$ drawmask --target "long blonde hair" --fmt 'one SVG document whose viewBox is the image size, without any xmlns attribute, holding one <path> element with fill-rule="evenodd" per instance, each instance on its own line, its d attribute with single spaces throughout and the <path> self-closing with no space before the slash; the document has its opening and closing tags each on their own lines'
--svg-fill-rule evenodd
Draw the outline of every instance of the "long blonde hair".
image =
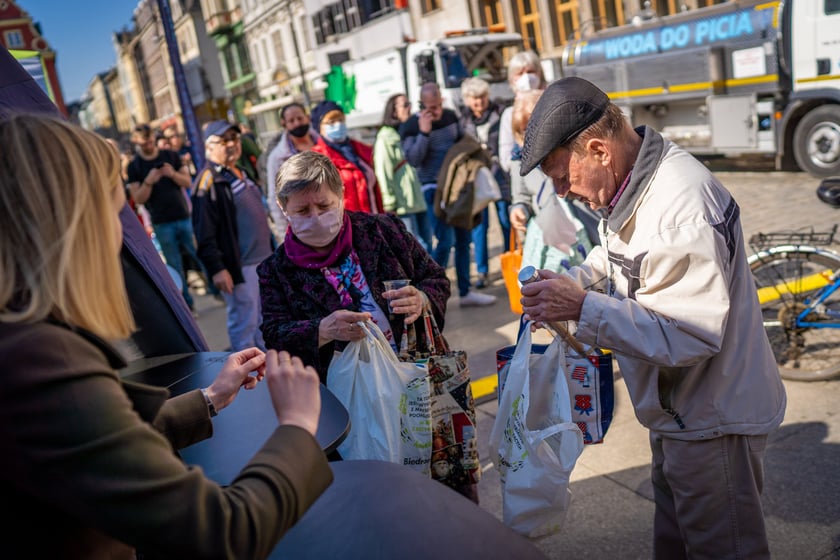
<svg viewBox="0 0 840 560">
<path fill-rule="evenodd" d="M 528 122 L 533 111 L 544 90 L 529 90 L 527 91 L 517 92 L 513 105 L 512 110 L 511 124 L 513 137 L 516 142 L 521 145 L 524 143 L 524 138 Z"/>
<path fill-rule="evenodd" d="M 7 323 L 32 323 L 52 318 L 86 329 L 105 339 L 123 339 L 131 334 L 134 324 L 127 297 L 119 258 L 115 250 L 119 242 L 113 226 L 115 189 L 123 189 L 119 173 L 120 165 L 118 152 L 100 137 L 62 120 L 49 116 L 18 114 L 0 119 L 0 277 L 0 321 Z"/>
</svg>

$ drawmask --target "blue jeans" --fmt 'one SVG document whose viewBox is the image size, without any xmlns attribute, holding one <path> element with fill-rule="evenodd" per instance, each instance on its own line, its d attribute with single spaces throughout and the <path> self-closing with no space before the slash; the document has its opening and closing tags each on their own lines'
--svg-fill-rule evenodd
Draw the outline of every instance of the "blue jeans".
<svg viewBox="0 0 840 560">
<path fill-rule="evenodd" d="M 475 247 L 475 256 L 477 271 L 480 274 L 487 274 L 489 270 L 489 262 L 487 233 L 489 229 L 489 207 L 483 210 L 481 223 L 472 230 L 472 241 Z M 510 243 L 510 230 L 511 228 L 509 215 L 510 201 L 506 200 L 495 201 L 496 214 L 502 231 L 503 243 L 503 250 L 508 252 Z"/>
<path fill-rule="evenodd" d="M 459 296 L 464 297 L 470 290 L 470 249 L 471 237 L 470 230 L 451 226 L 437 219 L 433 211 L 435 189 L 428 189 L 423 192 L 427 205 L 427 215 L 433 227 L 437 242 L 432 253 L 433 259 L 442 267 L 447 268 L 452 247 L 455 246 L 455 267 Z"/>
<path fill-rule="evenodd" d="M 242 271 L 245 283 L 235 284 L 231 294 L 223 293 L 227 312 L 227 327 L 231 345 L 231 351 L 238 351 L 255 346 L 265 351 L 266 347 L 259 327 L 262 319 L 261 312 L 261 303 L 259 289 L 259 279 L 256 271 L 258 264 L 242 266 Z"/>
<path fill-rule="evenodd" d="M 407 229 L 430 254 L 432 250 L 432 232 L 429 225 L 427 211 L 422 212 L 407 214 L 400 216 Z"/>
<path fill-rule="evenodd" d="M 154 233 L 166 263 L 178 273 L 182 279 L 182 294 L 189 307 L 193 309 L 193 300 L 191 296 L 181 255 L 182 247 L 195 261 L 201 263 L 197 256 L 192 223 L 189 218 L 160 224 L 153 224 Z"/>
</svg>

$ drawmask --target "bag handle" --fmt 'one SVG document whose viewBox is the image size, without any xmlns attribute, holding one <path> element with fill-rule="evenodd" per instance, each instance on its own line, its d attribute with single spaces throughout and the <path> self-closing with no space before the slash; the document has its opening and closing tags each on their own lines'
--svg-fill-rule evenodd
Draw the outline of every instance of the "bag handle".
<svg viewBox="0 0 840 560">
<path fill-rule="evenodd" d="M 451 351 L 448 342 L 440 331 L 433 314 L 431 310 L 431 306 L 427 299 L 424 305 L 422 315 L 412 324 L 404 323 L 403 335 L 401 339 L 399 355 L 404 360 L 408 359 L 412 352 L 416 352 L 418 349 L 417 339 L 421 336 L 421 329 L 418 325 L 418 321 L 422 328 L 422 334 L 426 346 L 431 356 L 436 356 L 448 354 Z M 410 336 L 409 331 L 413 328 L 414 336 Z"/>
<path fill-rule="evenodd" d="M 516 233 L 516 228 L 511 226 L 510 231 L 510 243 L 508 246 L 510 250 L 516 253 L 522 254 L 522 243 L 519 239 L 519 234 Z"/>
</svg>

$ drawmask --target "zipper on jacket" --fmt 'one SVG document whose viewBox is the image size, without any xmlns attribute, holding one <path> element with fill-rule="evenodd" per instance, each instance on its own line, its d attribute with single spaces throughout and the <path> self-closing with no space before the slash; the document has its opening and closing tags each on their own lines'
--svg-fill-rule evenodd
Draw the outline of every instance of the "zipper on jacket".
<svg viewBox="0 0 840 560">
<path fill-rule="evenodd" d="M 675 421 L 680 429 L 684 430 L 686 427 L 678 412 L 675 410 L 669 408 L 664 411 L 671 416 L 672 416 Z"/>
<path fill-rule="evenodd" d="M 682 374 L 682 369 L 675 367 L 660 367 L 658 375 L 658 394 L 660 403 L 664 412 L 672 417 L 680 429 L 684 430 L 686 427 L 678 412 L 673 408 L 671 396 Z"/>
</svg>

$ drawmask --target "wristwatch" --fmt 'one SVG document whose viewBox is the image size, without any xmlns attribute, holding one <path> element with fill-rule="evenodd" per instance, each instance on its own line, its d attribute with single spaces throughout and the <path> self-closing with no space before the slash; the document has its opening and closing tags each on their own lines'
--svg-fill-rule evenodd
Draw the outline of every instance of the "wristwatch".
<svg viewBox="0 0 840 560">
<path fill-rule="evenodd" d="M 215 417 L 218 413 L 212 401 L 209 396 L 206 388 L 201 388 L 200 390 L 205 399 L 208 409 L 210 417 Z"/>
</svg>

